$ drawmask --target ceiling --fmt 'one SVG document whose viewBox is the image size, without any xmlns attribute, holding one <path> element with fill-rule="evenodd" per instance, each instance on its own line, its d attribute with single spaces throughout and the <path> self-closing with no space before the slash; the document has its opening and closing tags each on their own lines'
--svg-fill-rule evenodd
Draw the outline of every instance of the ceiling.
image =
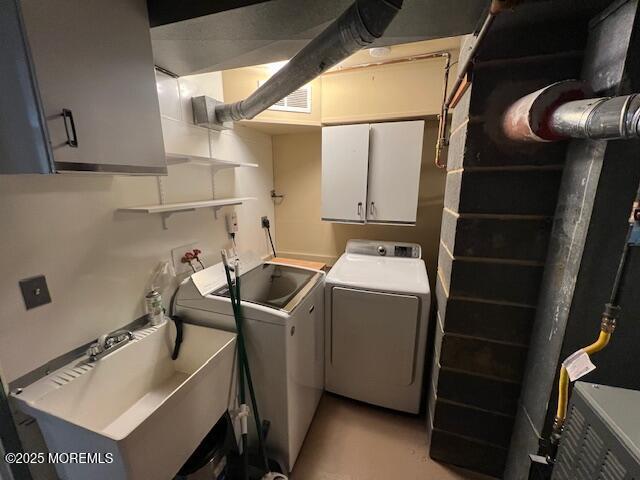
<svg viewBox="0 0 640 480">
<path fill-rule="evenodd" d="M 151 33 L 154 55 L 156 64 L 179 75 L 216 71 L 284 60 L 292 57 L 351 4 L 353 0 L 271 0 L 159 26 L 152 28 Z M 405 0 L 403 7 L 382 38 L 375 42 L 375 46 L 392 45 L 465 34 L 474 30 L 489 2 L 477 0 Z M 247 0 L 239 3 L 254 3 Z"/>
<path fill-rule="evenodd" d="M 258 3 L 261 3 L 270 0 L 180 0 L 180 3 L 173 0 L 147 0 L 147 6 L 150 26 L 154 27 L 202 16 L 217 13 Z"/>
</svg>

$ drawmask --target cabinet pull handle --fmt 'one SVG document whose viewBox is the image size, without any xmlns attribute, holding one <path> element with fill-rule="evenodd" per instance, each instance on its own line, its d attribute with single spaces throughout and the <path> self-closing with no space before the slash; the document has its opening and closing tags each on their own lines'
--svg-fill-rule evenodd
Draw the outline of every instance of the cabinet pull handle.
<svg viewBox="0 0 640 480">
<path fill-rule="evenodd" d="M 68 109 L 63 109 L 62 114 L 65 130 L 67 137 L 67 145 L 74 148 L 78 148 L 78 142 L 75 124 L 73 117 L 72 111 Z M 70 124 L 71 131 L 73 138 L 70 137 L 69 124 Z"/>
<path fill-rule="evenodd" d="M 372 201 L 370 204 L 370 214 L 373 215 L 374 213 L 375 206 L 375 202 Z"/>
<path fill-rule="evenodd" d="M 357 207 L 357 212 L 358 216 L 362 216 L 362 202 L 358 202 Z"/>
</svg>

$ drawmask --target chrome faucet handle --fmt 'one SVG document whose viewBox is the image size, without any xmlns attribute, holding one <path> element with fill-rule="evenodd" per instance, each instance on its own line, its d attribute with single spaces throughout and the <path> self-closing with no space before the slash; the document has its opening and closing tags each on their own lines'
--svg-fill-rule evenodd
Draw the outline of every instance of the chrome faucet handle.
<svg viewBox="0 0 640 480">
<path fill-rule="evenodd" d="M 98 347 L 102 350 L 104 350 L 109 336 L 109 334 L 103 334 L 98 338 L 97 343 L 96 341 Z"/>
<path fill-rule="evenodd" d="M 95 361 L 101 357 L 135 339 L 135 338 L 132 332 L 128 330 L 119 330 L 117 331 L 100 336 L 97 341 L 90 346 L 86 352 L 89 357 L 90 361 Z"/>
<path fill-rule="evenodd" d="M 119 330 L 106 335 L 105 343 L 112 342 L 119 343 L 119 342 L 127 339 L 129 340 L 133 340 L 134 336 L 132 332 L 128 330 Z"/>
<path fill-rule="evenodd" d="M 99 343 L 95 342 L 96 343 L 91 344 L 87 350 L 86 354 L 90 357 L 96 356 L 96 355 L 100 354 L 103 350 Z"/>
</svg>

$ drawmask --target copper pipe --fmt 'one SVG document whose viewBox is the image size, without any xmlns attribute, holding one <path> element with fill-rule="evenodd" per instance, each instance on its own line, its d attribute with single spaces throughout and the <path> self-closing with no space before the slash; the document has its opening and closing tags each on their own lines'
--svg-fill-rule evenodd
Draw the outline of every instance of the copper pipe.
<svg viewBox="0 0 640 480">
<path fill-rule="evenodd" d="M 323 74 L 325 75 L 360 69 L 371 67 L 395 64 L 432 58 L 445 58 L 443 96 L 442 107 L 439 116 L 440 120 L 448 115 L 446 102 L 448 89 L 448 81 L 451 64 L 451 54 L 447 51 L 441 51 L 439 52 L 427 53 L 368 63 L 344 67 L 338 67 Z M 446 122 L 439 121 L 438 130 L 438 139 L 442 138 L 445 134 L 443 130 L 446 126 Z M 439 168 L 443 168 L 447 165 L 439 165 L 439 155 L 436 154 L 436 164 Z"/>
<path fill-rule="evenodd" d="M 450 55 L 446 61 L 444 77 L 443 94 L 443 100 L 439 117 L 438 132 L 436 148 L 436 153 L 434 161 L 437 168 L 446 168 L 446 164 L 442 165 L 440 161 L 442 146 L 442 139 L 446 137 L 446 121 L 448 114 L 448 106 L 446 101 L 447 99 L 449 71 L 451 66 Z"/>
<path fill-rule="evenodd" d="M 444 101 L 439 121 L 438 138 L 436 146 L 435 161 L 435 165 L 439 168 L 446 168 L 446 164 L 440 162 L 442 151 L 448 144 L 446 123 L 449 109 L 456 96 L 457 93 L 470 70 L 478 50 L 491 27 L 497 15 L 505 9 L 505 1 L 494 0 L 491 5 L 489 12 L 480 30 L 465 62 L 458 68 L 458 75 L 454 84 L 448 95 L 445 93 L 446 100 Z"/>
<path fill-rule="evenodd" d="M 368 63 L 342 67 L 338 66 L 324 74 L 325 75 L 340 73 L 347 71 L 379 66 L 415 61 L 433 58 L 450 58 L 451 56 L 448 51 L 441 51 L 435 52 L 408 56 Z"/>
</svg>

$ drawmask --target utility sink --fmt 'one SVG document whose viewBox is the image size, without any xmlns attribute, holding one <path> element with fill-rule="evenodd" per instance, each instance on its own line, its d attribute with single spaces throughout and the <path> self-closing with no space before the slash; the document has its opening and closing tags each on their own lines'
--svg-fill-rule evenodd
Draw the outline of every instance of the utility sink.
<svg viewBox="0 0 640 480">
<path fill-rule="evenodd" d="M 58 474 L 63 480 L 156 480 L 171 479 L 231 404 L 236 338 L 234 333 L 188 324 L 184 324 L 184 338 L 178 360 L 171 359 L 174 342 L 174 326 L 166 323 L 134 332 L 135 340 L 93 363 L 88 363 L 86 357 L 52 373 L 12 395 L 22 410 L 37 420 L 51 453 L 91 453 L 95 463 L 83 463 L 89 459 L 80 457 L 77 463 L 55 463 Z"/>
</svg>

